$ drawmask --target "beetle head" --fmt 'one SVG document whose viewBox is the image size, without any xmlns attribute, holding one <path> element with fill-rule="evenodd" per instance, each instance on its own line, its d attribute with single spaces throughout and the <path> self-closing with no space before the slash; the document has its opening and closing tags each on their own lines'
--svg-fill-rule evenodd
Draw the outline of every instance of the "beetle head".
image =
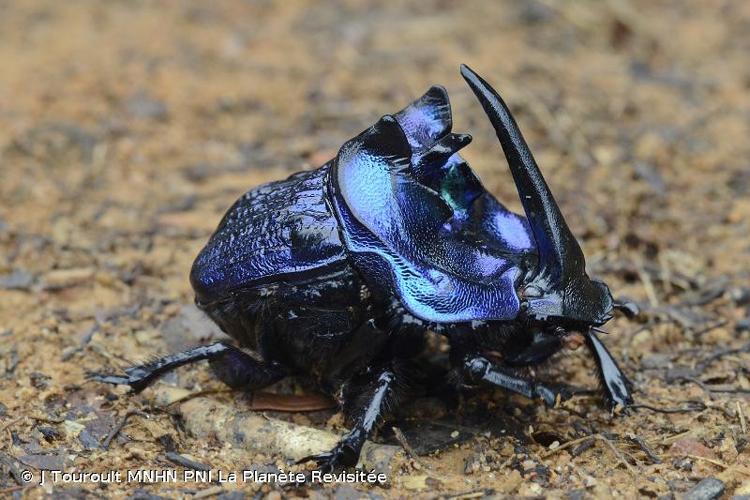
<svg viewBox="0 0 750 500">
<path fill-rule="evenodd" d="M 495 130 L 507 160 L 536 243 L 538 264 L 524 279 L 520 293 L 524 301 L 525 313 L 530 319 L 545 322 L 567 323 L 573 326 L 600 325 L 611 319 L 614 304 L 609 288 L 602 282 L 590 279 L 586 273 L 584 255 L 576 239 L 570 230 L 530 150 L 506 105 L 494 89 L 468 67 L 462 64 L 461 71 L 462 75 L 480 102 Z"/>
</svg>

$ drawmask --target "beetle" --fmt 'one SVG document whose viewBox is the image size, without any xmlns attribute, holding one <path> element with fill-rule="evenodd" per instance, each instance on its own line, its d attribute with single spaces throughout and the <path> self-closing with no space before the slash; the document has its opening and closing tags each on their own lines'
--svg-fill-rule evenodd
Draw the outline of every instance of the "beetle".
<svg viewBox="0 0 750 500">
<path fill-rule="evenodd" d="M 92 374 L 92 379 L 126 385 L 139 392 L 164 372 L 206 358 L 216 375 L 231 387 L 255 391 L 289 376 L 302 376 L 337 398 L 352 426 L 332 450 L 309 458 L 327 471 L 355 465 L 364 442 L 405 396 L 411 362 L 423 351 L 428 330 L 445 336 L 450 346 L 450 363 L 460 385 L 490 385 L 542 401 L 551 406 L 571 395 L 560 386 L 546 384 L 524 375 L 524 369 L 543 363 L 567 345 L 585 342 L 595 360 L 606 403 L 611 407 L 632 405 L 630 384 L 595 331 L 618 311 L 633 315 L 635 304 L 615 301 L 607 285 L 586 275 L 584 254 L 568 226 L 511 113 L 495 89 L 464 64 L 460 72 L 482 106 L 496 132 L 522 203 L 526 217 L 510 212 L 485 189 L 458 152 L 472 140 L 470 135 L 452 133 L 451 109 L 445 89 L 437 86 L 396 114 L 383 116 L 377 123 L 343 145 L 335 158 L 316 170 L 300 172 L 250 190 L 234 203 L 194 262 L 190 276 L 197 306 L 240 346 L 222 342 L 201 346 L 126 369 L 124 375 Z"/>
</svg>

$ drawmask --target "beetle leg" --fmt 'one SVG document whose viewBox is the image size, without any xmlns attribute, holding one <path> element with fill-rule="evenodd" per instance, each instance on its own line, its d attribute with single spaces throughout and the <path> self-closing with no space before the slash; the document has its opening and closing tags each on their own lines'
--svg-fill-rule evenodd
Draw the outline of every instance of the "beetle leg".
<svg viewBox="0 0 750 500">
<path fill-rule="evenodd" d="M 216 376 L 226 384 L 232 388 L 248 390 L 259 389 L 266 387 L 282 379 L 288 375 L 288 370 L 279 363 L 261 361 L 241 350 L 236 348 L 232 348 L 222 355 L 209 358 L 209 365 Z"/>
<path fill-rule="evenodd" d="M 605 392 L 605 397 L 608 403 L 612 408 L 617 405 L 626 407 L 632 404 L 633 400 L 628 387 L 629 382 L 621 370 L 612 356 L 593 331 L 589 331 L 586 335 L 587 345 L 594 355 L 596 362 L 598 374 Z"/>
<path fill-rule="evenodd" d="M 221 342 L 197 347 L 181 352 L 165 356 L 144 364 L 126 368 L 124 376 L 107 374 L 91 373 L 87 375 L 89 379 L 117 385 L 129 385 L 134 393 L 140 392 L 162 375 L 184 365 L 207 359 L 211 364 L 212 368 L 219 378 L 232 387 L 239 387 L 258 388 L 266 386 L 279 380 L 285 376 L 286 372 L 280 365 L 273 363 L 264 363 L 255 359 L 246 353 L 235 347 Z"/>
<path fill-rule="evenodd" d="M 364 392 L 354 395 L 355 399 L 366 402 L 361 407 L 355 408 L 356 415 L 352 429 L 346 434 L 332 450 L 300 459 L 297 463 L 312 461 L 316 462 L 321 471 L 325 473 L 356 465 L 362 448 L 364 444 L 384 416 L 388 407 L 392 405 L 396 383 L 396 374 L 391 369 L 386 369 L 379 372 Z"/>
<path fill-rule="evenodd" d="M 517 393 L 531 399 L 542 398 L 547 406 L 553 407 L 558 399 L 565 400 L 571 397 L 570 392 L 563 388 L 553 387 L 518 376 L 494 364 L 484 356 L 474 355 L 464 358 L 462 368 L 465 375 L 472 382 L 482 382 Z"/>
</svg>

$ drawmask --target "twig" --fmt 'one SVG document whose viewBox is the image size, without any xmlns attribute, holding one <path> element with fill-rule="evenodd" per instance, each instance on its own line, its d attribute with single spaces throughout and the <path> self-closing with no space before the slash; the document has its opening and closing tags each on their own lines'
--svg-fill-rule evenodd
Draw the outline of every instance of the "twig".
<svg viewBox="0 0 750 500">
<path fill-rule="evenodd" d="M 39 415 L 32 415 L 30 416 L 33 420 L 53 424 L 58 424 L 63 423 L 65 419 L 61 418 L 50 418 Z"/>
<path fill-rule="evenodd" d="M 642 283 L 650 304 L 654 308 L 659 306 L 659 302 L 650 276 L 645 270 L 642 265 L 638 264 L 636 269 L 639 277 Z"/>
<path fill-rule="evenodd" d="M 7 469 L 10 477 L 14 479 L 17 484 L 22 486 L 26 484 L 26 481 L 24 481 L 19 470 L 17 466 L 18 462 L 15 458 L 9 455 L 2 453 L 4 454 L 0 454 L 0 464 L 4 465 Z"/>
<path fill-rule="evenodd" d="M 572 449 L 570 453 L 572 457 L 578 457 L 591 448 L 595 446 L 597 440 L 590 440 L 585 442 L 584 442 Z"/>
<path fill-rule="evenodd" d="M 431 476 L 431 467 L 421 459 L 415 451 L 408 442 L 407 438 L 399 428 L 394 426 L 392 429 L 397 440 L 401 445 L 409 457 L 419 464 L 421 468 L 425 470 Z"/>
<path fill-rule="evenodd" d="M 671 283 L 671 270 L 668 259 L 666 258 L 666 254 L 660 253 L 658 257 L 659 261 L 660 271 L 661 281 L 662 279 L 662 285 L 665 291 L 665 295 L 669 296 L 674 291 Z"/>
<path fill-rule="evenodd" d="M 725 469 L 728 469 L 730 466 L 720 461 L 706 457 L 701 456 L 697 455 L 685 454 L 671 454 L 668 456 L 675 457 L 682 457 L 689 458 L 695 460 L 704 461 Z"/>
<path fill-rule="evenodd" d="M 750 394 L 750 389 L 722 386 L 711 386 L 705 385 L 711 393 L 716 393 L 737 394 Z"/>
<path fill-rule="evenodd" d="M 737 411 L 740 422 L 741 429 L 743 434 L 747 433 L 747 430 L 745 417 L 743 412 L 741 403 L 737 400 L 736 403 Z"/>
<path fill-rule="evenodd" d="M 23 415 L 12 420 L 7 423 L 0 429 L 0 434 L 7 431 L 8 437 L 8 450 L 12 449 L 13 445 L 13 435 L 10 429 L 11 426 L 25 418 Z"/>
<path fill-rule="evenodd" d="M 18 491 L 23 490 L 28 487 L 29 487 L 29 485 L 18 485 L 10 487 L 4 489 L 0 489 L 0 495 L 2 495 L 12 493 Z M 30 486 L 35 486 L 36 485 L 32 485 Z"/>
<path fill-rule="evenodd" d="M 713 400 L 713 396 L 712 391 L 707 385 L 700 380 L 695 377 L 689 376 L 679 376 L 674 378 L 674 381 L 678 381 L 680 380 L 689 382 L 693 383 L 697 385 L 705 392 L 709 399 Z"/>
<path fill-rule="evenodd" d="M 184 467 L 195 470 L 200 471 L 208 471 L 212 468 L 206 465 L 189 459 L 175 452 L 167 452 L 165 456 L 171 462 Z"/>
<path fill-rule="evenodd" d="M 5 430 L 10 428 L 11 426 L 25 418 L 24 416 L 20 416 L 16 418 L 5 424 L 0 430 L 0 432 L 4 432 Z"/>
<path fill-rule="evenodd" d="M 141 416 L 147 418 L 148 415 L 138 410 L 130 410 L 125 414 L 121 420 L 112 430 L 105 438 L 102 442 L 101 445 L 104 450 L 108 450 L 111 443 L 115 437 L 119 434 L 126 424 L 130 417 L 136 415 Z"/>
<path fill-rule="evenodd" d="M 686 431 L 670 436 L 664 438 L 658 443 L 661 445 L 666 445 L 678 440 L 684 437 L 686 437 L 693 433 L 696 429 L 691 429 Z"/>
<path fill-rule="evenodd" d="M 394 433 L 396 439 L 401 445 L 409 456 L 409 457 L 418 461 L 420 460 L 417 454 L 411 446 L 402 431 L 397 427 L 393 426 L 392 429 Z"/>
<path fill-rule="evenodd" d="M 683 454 L 673 454 L 669 456 L 676 457 L 684 457 L 689 458 L 695 460 L 707 462 L 712 464 L 723 469 L 728 469 L 739 472 L 745 475 L 750 476 L 750 469 L 737 465 L 732 466 L 718 460 L 705 457 L 697 455 Z"/>
<path fill-rule="evenodd" d="M 622 452 L 616 448 L 612 442 L 604 436 L 600 434 L 596 434 L 598 440 L 604 441 L 609 447 L 615 455 L 626 467 L 634 476 L 636 471 L 625 459 Z"/>
<path fill-rule="evenodd" d="M 197 499 L 206 498 L 220 494 L 224 491 L 223 486 L 213 486 L 215 487 L 210 487 L 200 491 L 195 494 L 192 498 Z"/>
<path fill-rule="evenodd" d="M 704 306 L 720 298 L 725 294 L 729 280 L 725 277 L 719 279 L 714 283 L 707 286 L 707 287 L 691 293 L 683 294 L 679 303 L 679 305 L 688 307 L 695 306 Z"/>
<path fill-rule="evenodd" d="M 628 260 L 622 260 L 615 262 L 603 262 L 594 268 L 592 265 L 592 272 L 599 273 L 632 274 L 638 274 L 640 269 L 649 274 L 654 278 L 664 278 L 659 267 L 648 262 L 639 262 L 636 266 L 636 263 Z M 675 288 L 683 290 L 690 290 L 698 287 L 699 283 L 694 279 L 681 273 L 672 271 L 669 275 L 670 285 Z"/>
<path fill-rule="evenodd" d="M 722 349 L 702 360 L 697 364 L 696 368 L 701 371 L 705 370 L 706 367 L 715 361 L 727 355 L 735 354 L 745 352 L 750 352 L 750 341 L 743 346 L 738 348 L 732 348 Z"/>
<path fill-rule="evenodd" d="M 542 458 L 546 458 L 557 453 L 558 452 L 594 438 L 594 435 L 589 435 L 569 441 L 561 445 L 554 449 L 547 452 L 540 457 Z"/>
<path fill-rule="evenodd" d="M 722 318 L 714 323 L 706 326 L 703 328 L 699 330 L 694 331 L 695 336 L 696 335 L 701 335 L 709 332 L 710 331 L 720 327 L 723 326 L 729 322 L 726 319 Z"/>
<path fill-rule="evenodd" d="M 445 497 L 446 499 L 457 500 L 467 500 L 475 498 L 482 498 L 487 496 L 487 490 L 472 490 L 470 491 L 456 494 Z"/>
<path fill-rule="evenodd" d="M 609 447 L 616 457 L 626 468 L 631 474 L 636 474 L 636 470 L 628 463 L 621 451 L 617 449 L 611 441 L 605 436 L 601 434 L 593 434 L 570 441 L 542 455 L 542 458 L 546 458 L 562 450 L 583 442 L 592 439 L 604 442 Z M 634 457 L 628 455 L 635 461 Z"/>
<path fill-rule="evenodd" d="M 680 413 L 686 413 L 705 410 L 709 407 L 705 403 L 698 401 L 686 401 L 690 405 L 683 408 L 659 408 L 646 404 L 641 403 L 632 405 L 629 408 L 636 409 L 646 409 L 654 412 L 667 414 Z"/>
<path fill-rule="evenodd" d="M 653 463 L 658 464 L 662 463 L 661 459 L 657 456 L 655 452 L 649 447 L 643 438 L 634 434 L 628 434 L 624 437 L 629 441 L 636 443 L 640 448 L 648 457 Z"/>
</svg>

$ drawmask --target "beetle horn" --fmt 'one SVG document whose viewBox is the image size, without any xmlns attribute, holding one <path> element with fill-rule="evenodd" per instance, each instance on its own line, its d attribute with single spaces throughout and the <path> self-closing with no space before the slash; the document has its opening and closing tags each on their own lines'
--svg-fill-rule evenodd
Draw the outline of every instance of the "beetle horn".
<svg viewBox="0 0 750 500">
<path fill-rule="evenodd" d="M 571 232 L 530 150 L 508 108 L 494 89 L 466 65 L 461 65 L 462 75 L 480 102 L 495 130 L 507 160 L 523 206 L 533 232 L 537 245 L 540 267 L 539 271 L 550 279 L 551 284 L 565 281 L 584 272 L 585 263 L 583 253 L 577 241 Z"/>
</svg>

